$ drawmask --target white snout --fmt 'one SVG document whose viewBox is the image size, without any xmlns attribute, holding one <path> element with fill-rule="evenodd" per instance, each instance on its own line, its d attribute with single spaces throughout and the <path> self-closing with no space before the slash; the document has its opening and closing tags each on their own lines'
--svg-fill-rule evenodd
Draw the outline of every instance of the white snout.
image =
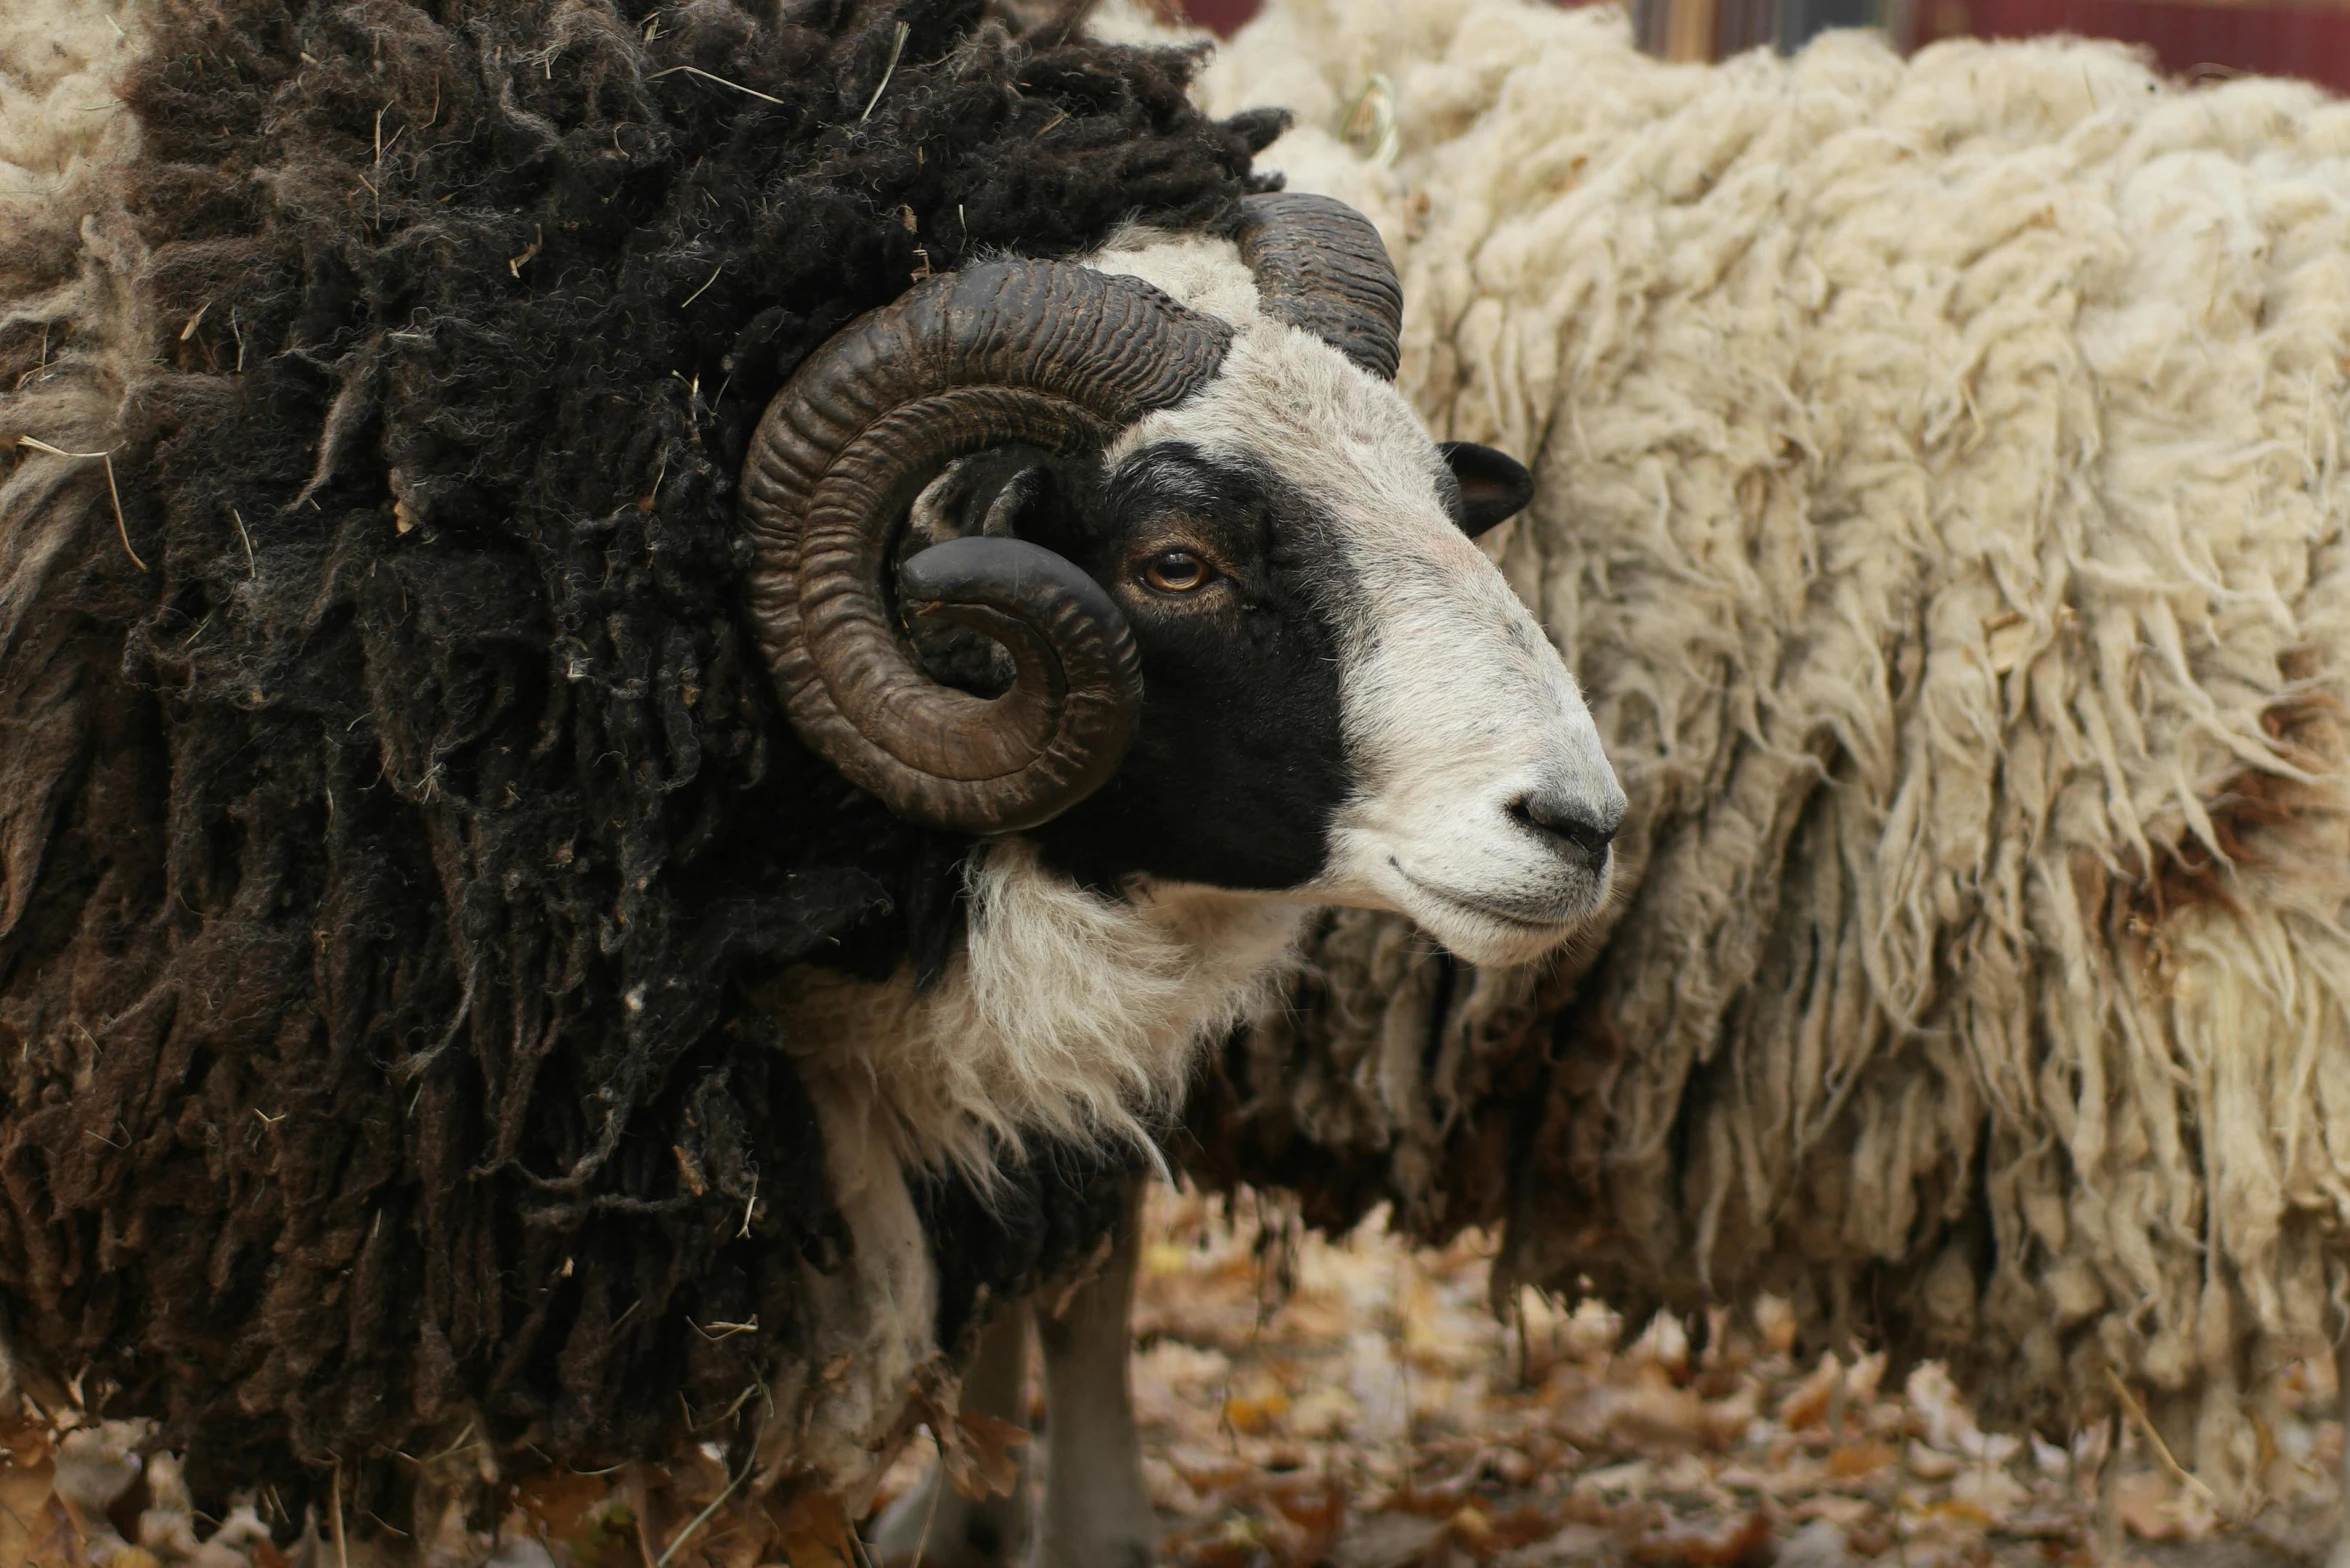
<svg viewBox="0 0 2350 1568">
<path fill-rule="evenodd" d="M 1583 701 L 1561 659 L 1488 562 L 1465 549 L 1431 551 L 1416 570 L 1394 570 L 1372 590 L 1380 602 L 1346 682 L 1347 730 L 1362 785 L 1335 822 L 1324 895 L 1334 902 L 1400 909 L 1463 959 L 1488 965 L 1530 962 L 1558 947 L 1607 905 L 1613 871 L 1612 841 L 1627 804 Z"/>
<path fill-rule="evenodd" d="M 1568 769 L 1551 769 L 1544 783 L 1433 791 L 1420 801 L 1367 801 L 1339 831 L 1334 866 L 1347 901 L 1383 905 L 1405 912 L 1457 955 L 1482 965 L 1529 963 L 1559 946 L 1606 905 L 1613 872 L 1612 837 L 1625 809 L 1622 793 L 1608 777 L 1604 790 L 1566 782 Z M 1550 820 L 1575 824 L 1565 833 L 1537 819 L 1530 798 L 1551 807 Z"/>
</svg>

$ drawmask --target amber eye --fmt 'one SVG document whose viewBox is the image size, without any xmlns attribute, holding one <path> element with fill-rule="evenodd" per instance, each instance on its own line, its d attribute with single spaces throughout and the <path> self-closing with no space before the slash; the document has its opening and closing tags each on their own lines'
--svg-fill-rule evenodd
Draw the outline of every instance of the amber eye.
<svg viewBox="0 0 2350 1568">
<path fill-rule="evenodd" d="M 1150 558 L 1143 570 L 1143 577 L 1150 587 L 1163 593 L 1182 594 L 1193 592 L 1207 584 L 1213 575 L 1204 559 L 1187 550 L 1170 548 Z"/>
</svg>

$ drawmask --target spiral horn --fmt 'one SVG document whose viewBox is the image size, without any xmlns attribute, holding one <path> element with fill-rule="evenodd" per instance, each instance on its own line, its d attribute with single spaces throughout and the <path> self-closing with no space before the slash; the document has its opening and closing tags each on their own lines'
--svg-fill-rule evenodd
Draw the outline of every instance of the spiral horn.
<svg viewBox="0 0 2350 1568">
<path fill-rule="evenodd" d="M 1060 262 L 988 262 L 928 282 L 844 328 L 811 356 L 771 401 L 754 433 L 743 471 L 739 514 L 753 550 L 746 590 L 752 626 L 800 736 L 844 775 L 910 821 L 985 835 L 1038 826 L 1106 782 L 1132 736 L 1142 683 L 1131 634 L 1112 600 L 1070 561 L 1017 541 L 962 541 L 946 561 L 927 550 L 907 563 L 900 594 L 909 613 L 935 613 L 976 627 L 1011 649 L 1017 674 L 1009 691 L 988 700 L 933 681 L 921 668 L 893 610 L 889 566 L 909 506 L 924 484 L 958 456 L 1014 441 L 1072 454 L 1099 449 L 1142 414 L 1178 403 L 1217 372 L 1230 329 L 1185 309 L 1145 283 Z"/>
</svg>

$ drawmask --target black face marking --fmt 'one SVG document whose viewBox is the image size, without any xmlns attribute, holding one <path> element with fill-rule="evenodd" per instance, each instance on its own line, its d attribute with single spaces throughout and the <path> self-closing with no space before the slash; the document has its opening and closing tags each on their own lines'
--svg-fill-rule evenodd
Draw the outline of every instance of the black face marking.
<svg viewBox="0 0 2350 1568">
<path fill-rule="evenodd" d="M 1473 538 L 1524 509 L 1532 500 L 1534 487 L 1530 473 L 1514 459 L 1493 448 L 1466 442 L 1438 443 L 1451 483 L 1439 483 L 1448 509 L 1463 532 Z"/>
<path fill-rule="evenodd" d="M 1354 784 L 1341 733 L 1337 608 L 1354 590 L 1327 521 L 1290 487 L 1259 465 L 1212 459 L 1185 445 L 1170 444 L 1139 453 L 1113 475 L 1032 449 L 1009 449 L 967 466 L 951 490 L 960 531 L 1010 531 L 1068 557 L 1111 592 L 1130 622 L 1142 660 L 1145 696 L 1136 737 L 1119 771 L 1102 789 L 1033 834 L 1049 863 L 1091 885 L 1110 888 L 1130 873 L 1243 889 L 1284 889 L 1312 881 L 1325 863 L 1330 823 Z M 979 649 L 939 660 L 925 647 L 925 663 L 969 672 Z"/>
</svg>

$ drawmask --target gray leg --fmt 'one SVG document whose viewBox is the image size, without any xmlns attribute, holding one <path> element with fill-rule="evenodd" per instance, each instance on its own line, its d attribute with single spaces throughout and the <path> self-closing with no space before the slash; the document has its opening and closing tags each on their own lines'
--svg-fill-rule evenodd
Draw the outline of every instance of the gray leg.
<svg viewBox="0 0 2350 1568">
<path fill-rule="evenodd" d="M 2335 1346 L 2335 1363 L 2337 1375 L 2337 1407 L 2344 1421 L 2344 1444 L 2337 1477 L 2342 1513 L 2336 1527 L 2335 1541 L 2327 1558 L 2327 1568 L 2350 1568 L 2350 1336 Z"/>
<path fill-rule="evenodd" d="M 946 1483 L 941 1468 L 935 1464 L 923 1482 L 892 1504 L 875 1527 L 871 1540 L 872 1556 L 879 1568 L 912 1568 L 917 1561 L 925 1568 L 1001 1568 L 1017 1562 L 1028 1535 L 1028 1468 L 1024 1462 L 1011 1493 L 978 1501 L 967 1500 Z M 1018 1301 L 1005 1303 L 984 1333 L 963 1384 L 962 1410 L 1024 1427 L 1028 1304 Z"/>
<path fill-rule="evenodd" d="M 2102 1563 L 2122 1563 L 2125 1540 L 2124 1525 L 2118 1508 L 2119 1488 L 2123 1463 L 2124 1417 L 2117 1408 L 2108 1418 L 2106 1449 L 2096 1478 L 2097 1492 L 2094 1533 L 2095 1561 Z"/>
<path fill-rule="evenodd" d="M 1100 1276 L 1073 1294 L 1058 1318 L 1038 1315 L 1039 1338 L 1043 1348 L 1050 1451 L 1039 1537 L 1031 1568 L 1144 1568 L 1155 1560 L 1159 1529 L 1145 1489 L 1128 1375 L 1131 1310 L 1140 1245 L 1142 1178 L 1132 1180 L 1111 1256 Z"/>
</svg>

